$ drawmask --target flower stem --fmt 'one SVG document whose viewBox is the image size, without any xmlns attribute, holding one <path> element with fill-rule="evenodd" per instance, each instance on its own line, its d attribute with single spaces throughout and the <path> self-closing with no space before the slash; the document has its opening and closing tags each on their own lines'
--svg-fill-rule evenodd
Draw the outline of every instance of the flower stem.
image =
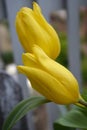
<svg viewBox="0 0 87 130">
<path fill-rule="evenodd" d="M 87 102 L 83 101 L 84 100 L 79 100 L 78 104 L 79 102 L 80 104 L 85 106 L 86 108 L 87 106 Z"/>
</svg>

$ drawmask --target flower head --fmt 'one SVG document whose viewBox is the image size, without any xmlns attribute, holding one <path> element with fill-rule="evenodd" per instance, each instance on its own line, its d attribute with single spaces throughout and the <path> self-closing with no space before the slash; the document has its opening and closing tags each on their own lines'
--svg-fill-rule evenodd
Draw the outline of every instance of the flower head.
<svg viewBox="0 0 87 130">
<path fill-rule="evenodd" d="M 41 10 L 37 3 L 33 2 L 33 9 L 32 9 L 25 7 L 21 8 L 21 10 L 17 13 L 16 20 L 16 28 L 18 36 L 19 39 L 23 47 L 26 52 L 32 53 L 32 48 L 34 44 L 35 44 L 42 48 L 45 53 L 50 57 L 53 59 L 57 59 L 55 58 L 59 55 L 60 51 L 60 44 L 58 36 L 55 31 L 52 27 L 52 26 L 48 24 L 48 23 L 43 16 L 41 12 Z"/>
<path fill-rule="evenodd" d="M 23 57 L 23 60 L 24 66 L 18 66 L 18 69 L 19 71 L 27 76 L 31 82 L 33 88 L 37 90 L 37 91 L 43 95 L 48 99 L 56 103 L 60 104 L 64 104 L 77 103 L 79 99 L 79 91 L 78 84 L 75 78 L 71 73 L 70 71 L 69 71 L 64 67 L 58 63 L 57 63 L 46 55 L 44 51 L 39 47 L 35 45 L 32 50 L 33 52 L 33 54 L 28 53 L 24 53 L 22 59 Z"/>
<path fill-rule="evenodd" d="M 19 66 L 17 67 L 19 71 L 27 76 L 31 83 L 33 88 L 48 99 L 56 103 L 61 104 L 69 104 L 73 103 L 77 104 L 81 98 L 79 92 L 78 82 L 77 81 L 70 71 L 68 70 L 63 66 L 53 60 L 54 59 L 59 55 L 60 50 L 60 46 L 59 39 L 55 31 L 54 30 L 47 22 L 44 18 L 42 14 L 39 6 L 34 2 L 33 5 L 33 10 L 29 8 L 23 8 L 17 13 L 16 22 L 16 28 L 18 35 L 18 36 L 23 47 L 27 53 L 24 53 L 22 57 L 24 65 L 25 66 Z"/>
</svg>

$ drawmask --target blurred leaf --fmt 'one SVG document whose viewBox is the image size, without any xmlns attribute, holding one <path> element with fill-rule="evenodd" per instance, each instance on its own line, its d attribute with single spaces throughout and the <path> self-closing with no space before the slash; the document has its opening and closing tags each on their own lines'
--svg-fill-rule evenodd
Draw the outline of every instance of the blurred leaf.
<svg viewBox="0 0 87 130">
<path fill-rule="evenodd" d="M 14 62 L 14 60 L 13 53 L 9 51 L 10 52 L 7 52 L 1 53 L 1 57 L 5 65 L 7 65 Z"/>
<path fill-rule="evenodd" d="M 86 56 L 82 59 L 81 68 L 83 81 L 85 83 L 87 83 L 87 56 Z"/>
<path fill-rule="evenodd" d="M 61 52 L 59 56 L 57 57 L 56 61 L 65 66 L 66 68 L 68 65 L 67 52 L 67 38 L 66 33 L 59 33 L 60 42 L 61 46 Z"/>
<path fill-rule="evenodd" d="M 65 126 L 58 124 L 58 122 L 55 122 L 54 125 L 54 130 L 75 130 L 75 128 L 73 128 Z"/>
<path fill-rule="evenodd" d="M 63 117 L 62 117 L 58 120 L 54 123 L 57 123 L 61 125 L 75 128 L 80 128 L 87 129 L 87 108 L 85 108 L 77 107 L 73 109 L 69 112 Z"/>
<path fill-rule="evenodd" d="M 85 87 L 83 87 L 83 91 L 82 94 L 81 94 L 84 100 L 87 101 L 87 88 Z"/>
<path fill-rule="evenodd" d="M 18 120 L 19 120 L 28 112 L 36 107 L 37 107 L 45 103 L 51 102 L 50 101 L 43 97 L 32 97 L 27 99 L 26 99 L 20 102 L 13 110 L 9 115 L 3 126 L 3 129 L 1 130 L 11 130 L 11 129 L 14 125 L 15 124 L 16 124 Z"/>
</svg>

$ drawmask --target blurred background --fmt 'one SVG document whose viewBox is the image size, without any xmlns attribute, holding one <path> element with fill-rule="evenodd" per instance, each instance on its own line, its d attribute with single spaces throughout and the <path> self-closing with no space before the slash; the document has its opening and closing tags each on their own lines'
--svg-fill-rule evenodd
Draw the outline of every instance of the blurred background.
<svg viewBox="0 0 87 130">
<path fill-rule="evenodd" d="M 58 35 L 60 39 L 61 48 L 61 52 L 59 56 L 56 60 L 56 61 L 60 63 L 66 67 L 72 72 L 79 82 L 80 90 L 83 94 L 84 96 L 87 91 L 87 1 L 85 0 L 54 0 L 56 1 L 50 0 L 35 0 L 40 6 L 44 15 L 44 16 L 47 20 L 54 28 L 58 34 Z M 26 6 L 32 8 L 32 4 L 33 0 L 0 0 L 0 82 L 0 96 L 0 120 L 2 123 L 0 124 L 0 128 L 2 128 L 2 125 L 8 114 L 17 103 L 22 100 L 30 96 L 36 95 L 37 96 L 39 95 L 36 91 L 32 90 L 30 82 L 22 75 L 17 73 L 16 66 L 22 64 L 21 55 L 23 51 L 23 50 L 18 40 L 18 39 L 15 28 L 15 19 L 17 11 L 22 7 Z M 67 112 L 67 109 L 63 106 L 57 105 L 53 103 L 49 103 L 51 104 L 43 105 L 41 106 L 30 113 L 21 121 L 23 123 L 20 123 L 13 128 L 13 130 L 25 130 L 23 129 L 29 130 L 53 130 L 53 125 L 52 125 L 54 120 Z M 25 125 L 27 126 L 23 128 L 23 124 L 27 124 Z M 8 87 L 8 83 L 9 85 L 11 87 Z M 18 96 L 19 98 L 16 97 Z"/>
</svg>

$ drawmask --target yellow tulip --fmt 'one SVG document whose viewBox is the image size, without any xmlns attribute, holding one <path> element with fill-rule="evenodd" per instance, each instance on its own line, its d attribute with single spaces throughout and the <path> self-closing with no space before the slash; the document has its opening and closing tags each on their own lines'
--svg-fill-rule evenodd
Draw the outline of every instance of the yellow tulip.
<svg viewBox="0 0 87 130">
<path fill-rule="evenodd" d="M 35 45 L 32 49 L 33 54 L 28 53 L 24 53 L 22 57 L 24 65 L 25 66 L 18 66 L 18 71 L 24 74 L 28 77 L 31 82 L 33 88 L 37 90 L 37 91 L 48 99 L 58 104 L 69 104 L 76 103 L 78 102 L 80 97 L 78 83 L 77 81 L 70 71 L 68 70 L 63 66 L 53 60 L 47 56 L 45 52 L 39 47 Z"/>
<path fill-rule="evenodd" d="M 19 12 L 17 13 L 16 20 L 16 29 L 18 36 L 19 39 L 23 47 L 26 52 L 32 53 L 32 48 L 34 44 L 38 45 L 39 47 L 43 49 L 43 50 L 50 58 L 55 59 L 59 55 L 60 51 L 60 44 L 59 39 L 55 31 L 52 27 L 52 26 L 48 24 L 48 23 L 43 16 L 41 12 L 41 10 L 37 3 L 33 2 L 33 9 L 32 9 L 25 7 L 21 8 Z"/>
</svg>

